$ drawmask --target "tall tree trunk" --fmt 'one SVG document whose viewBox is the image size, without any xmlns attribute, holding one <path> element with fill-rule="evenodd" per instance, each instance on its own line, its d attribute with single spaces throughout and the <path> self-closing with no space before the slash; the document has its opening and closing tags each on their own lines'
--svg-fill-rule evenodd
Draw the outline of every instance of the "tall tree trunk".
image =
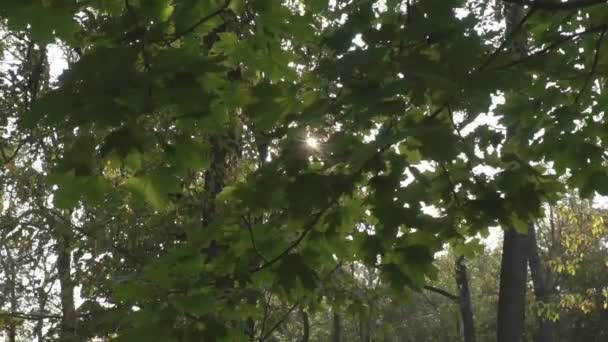
<svg viewBox="0 0 608 342">
<path fill-rule="evenodd" d="M 71 274 L 72 260 L 72 238 L 70 232 L 63 226 L 63 231 L 58 234 L 57 249 L 57 270 L 60 286 L 60 294 L 62 317 L 60 325 L 60 340 L 64 342 L 77 342 L 77 317 L 74 300 L 74 285 Z"/>
<path fill-rule="evenodd" d="M 362 310 L 359 314 L 359 331 L 360 341 L 363 342 L 369 342 L 370 340 L 370 327 L 368 318 L 368 314 Z"/>
<path fill-rule="evenodd" d="M 503 251 L 502 255 L 497 320 L 497 342 L 523 342 L 524 334 L 526 285 L 527 275 L 527 263 L 528 239 L 527 235 L 519 234 L 514 228 L 510 227 L 504 233 Z"/>
<path fill-rule="evenodd" d="M 540 257 L 536 235 L 536 231 L 534 225 L 530 225 L 529 230 L 529 238 L 528 251 L 530 272 L 532 278 L 535 298 L 538 303 L 546 303 L 550 298 L 550 289 L 548 284 L 546 271 Z M 558 340 L 555 323 L 549 320 L 545 317 L 538 317 L 539 323 L 538 330 L 535 334 L 534 339 L 537 342 L 555 342 Z"/>
<path fill-rule="evenodd" d="M 38 310 L 39 313 L 43 313 L 45 310 L 48 297 L 47 293 L 45 291 L 43 285 L 37 289 L 38 295 L 38 299 L 39 303 Z M 34 334 L 37 338 L 37 342 L 44 342 L 45 338 L 43 332 L 44 323 L 44 319 L 40 318 L 36 323 L 34 330 Z"/>
<path fill-rule="evenodd" d="M 529 240 L 527 235 L 518 233 L 513 226 L 509 225 L 504 233 L 499 292 L 497 320 L 497 342 L 524 342 L 525 316 L 528 249 Z M 525 36 L 516 32 L 524 18 L 522 5 L 504 3 L 506 24 L 506 39 L 510 39 L 509 49 L 513 51 L 515 55 L 522 57 L 525 55 Z M 507 127 L 507 140 L 516 139 L 518 122 Z"/>
<path fill-rule="evenodd" d="M 18 305 L 17 301 L 16 290 L 15 273 L 11 273 L 13 274 L 8 278 L 9 293 L 10 297 L 10 304 L 11 312 L 18 312 Z M 17 342 L 17 327 L 16 323 L 11 316 L 11 320 L 7 328 L 8 342 Z M 14 267 L 13 270 L 14 272 Z"/>
<path fill-rule="evenodd" d="M 308 315 L 303 309 L 300 309 L 300 314 L 303 326 L 303 332 L 302 337 L 300 341 L 303 342 L 309 342 L 310 336 L 310 323 Z"/>
<path fill-rule="evenodd" d="M 331 341 L 334 342 L 342 342 L 341 333 L 341 319 L 340 315 L 336 312 L 334 312 L 333 315 L 332 323 L 331 336 Z"/>
<path fill-rule="evenodd" d="M 458 289 L 458 300 L 463 326 L 463 332 L 464 342 L 476 342 L 474 320 L 469 283 L 468 271 L 462 255 L 456 261 L 456 281 Z"/>
<path fill-rule="evenodd" d="M 10 308 L 10 312 L 13 313 L 18 311 L 18 302 L 16 286 L 17 270 L 15 266 L 15 261 L 9 248 L 5 245 L 4 247 L 6 252 L 6 258 L 0 258 L 0 265 L 2 266 L 6 280 L 6 287 Z M 16 322 L 13 317 L 9 316 L 9 320 L 3 328 L 6 332 L 7 336 L 7 342 L 16 342 L 17 336 L 17 327 Z"/>
</svg>

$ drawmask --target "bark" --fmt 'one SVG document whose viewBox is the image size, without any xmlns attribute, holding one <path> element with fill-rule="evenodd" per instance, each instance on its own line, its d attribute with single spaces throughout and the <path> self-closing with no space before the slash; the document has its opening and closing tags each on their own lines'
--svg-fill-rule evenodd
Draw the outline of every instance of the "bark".
<svg viewBox="0 0 608 342">
<path fill-rule="evenodd" d="M 528 249 L 530 271 L 533 283 L 534 293 L 536 301 L 542 303 L 548 302 L 550 298 L 550 289 L 547 278 L 547 273 L 540 257 L 536 235 L 535 227 L 532 224 L 529 228 L 529 242 Z M 535 334 L 534 339 L 537 342 L 555 342 L 558 340 L 555 323 L 544 317 L 538 317 L 539 323 L 538 329 Z"/>
<path fill-rule="evenodd" d="M 368 316 L 365 312 L 361 311 L 359 315 L 359 325 L 360 341 L 363 342 L 369 342 L 370 340 L 370 325 L 369 323 Z"/>
<path fill-rule="evenodd" d="M 300 341 L 303 342 L 309 342 L 310 338 L 310 323 L 308 315 L 303 309 L 300 309 L 300 314 L 303 326 L 303 332 L 302 337 Z"/>
<path fill-rule="evenodd" d="M 464 342 L 476 342 L 475 332 L 474 319 L 470 292 L 468 271 L 465 263 L 464 262 L 464 257 L 460 256 L 456 262 L 456 281 L 458 289 L 458 300 L 462 321 Z"/>
<path fill-rule="evenodd" d="M 5 245 L 6 253 L 6 259 L 0 258 L 0 264 L 3 268 L 6 280 L 6 294 L 7 294 L 11 312 L 17 312 L 18 308 L 18 302 L 16 288 L 16 269 L 14 264 L 14 260 L 9 249 Z M 4 327 L 3 327 L 6 332 L 7 338 L 7 342 L 16 342 L 17 338 L 17 327 L 11 316 L 10 319 Z"/>
<path fill-rule="evenodd" d="M 48 296 L 43 287 L 41 287 L 37 290 L 38 294 L 38 299 L 39 303 L 38 312 L 41 313 L 45 312 L 45 309 L 48 298 Z M 44 342 L 45 338 L 43 332 L 44 320 L 43 318 L 39 318 L 34 329 L 34 334 L 37 338 L 37 342 Z"/>
<path fill-rule="evenodd" d="M 333 315 L 332 324 L 331 337 L 331 341 L 334 342 L 340 342 L 342 341 L 341 334 L 341 319 L 340 315 L 336 312 L 334 312 Z"/>
<path fill-rule="evenodd" d="M 524 337 L 526 284 L 527 276 L 527 263 L 528 239 L 527 235 L 520 234 L 511 227 L 504 232 L 503 252 L 502 255 L 497 320 L 497 342 L 523 342 Z"/>
<path fill-rule="evenodd" d="M 525 320 L 526 291 L 528 251 L 529 240 L 527 235 L 518 233 L 513 226 L 508 226 L 504 233 L 503 248 L 501 264 L 497 321 L 497 342 L 523 342 L 524 338 Z M 515 4 L 505 4 L 506 37 L 509 41 L 508 46 L 516 55 L 525 56 L 525 36 L 520 32 L 514 32 L 521 29 L 521 24 L 524 19 L 523 6 Z M 518 123 L 516 122 L 507 127 L 507 140 L 517 139 L 516 135 Z"/>
<path fill-rule="evenodd" d="M 15 280 L 15 275 L 14 273 L 9 277 L 9 286 L 10 302 L 11 312 L 15 312 L 18 310 L 18 306 L 15 286 L 16 285 Z M 17 342 L 17 327 L 13 319 L 15 318 L 11 318 L 11 320 L 7 328 L 8 342 Z"/>
<path fill-rule="evenodd" d="M 72 262 L 72 252 L 71 248 L 72 238 L 70 232 L 64 231 L 59 234 L 57 244 L 57 270 L 60 286 L 60 294 L 62 317 L 60 325 L 60 340 L 64 342 L 77 342 L 77 325 L 78 323 L 74 300 L 74 285 L 71 274 Z"/>
</svg>

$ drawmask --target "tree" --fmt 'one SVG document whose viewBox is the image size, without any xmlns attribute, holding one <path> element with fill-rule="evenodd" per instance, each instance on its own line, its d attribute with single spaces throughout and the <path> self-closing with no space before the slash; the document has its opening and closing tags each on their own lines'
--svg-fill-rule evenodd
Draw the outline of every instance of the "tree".
<svg viewBox="0 0 608 342">
<path fill-rule="evenodd" d="M 381 329 L 370 317 L 380 314 L 372 299 L 384 294 L 393 298 L 421 290 L 437 277 L 436 254 L 455 241 L 466 241 L 494 225 L 506 226 L 498 332 L 501 340 L 519 340 L 523 334 L 528 236 L 520 235 L 541 212 L 541 204 L 554 202 L 564 187 L 560 177 L 583 195 L 606 194 L 604 96 L 601 80 L 606 72 L 603 47 L 608 9 L 604 2 L 575 0 L 565 3 L 500 0 L 511 8 L 526 9 L 526 16 L 512 15 L 507 34 L 489 24 L 502 15 L 485 1 L 446 0 L 374 1 L 156 0 L 67 1 L 55 2 L 3 1 L 0 13 L 7 34 L 27 39 L 6 40 L 7 48 L 25 52 L 16 69 L 4 72 L 3 94 L 12 96 L 3 107 L 3 129 L 11 132 L 1 145 L 6 189 L 14 187 L 16 175 L 36 173 L 36 185 L 21 186 L 20 208 L 6 213 L 13 219 L 31 206 L 38 211 L 31 217 L 56 247 L 60 293 L 50 295 L 64 309 L 52 316 L 61 323 L 52 336 L 61 339 L 174 340 L 272 340 L 280 337 L 299 308 L 327 305 L 345 322 L 356 316 L 358 329 L 339 328 L 343 337 L 355 330 L 366 340 Z M 56 83 L 47 73 L 46 54 L 58 45 L 73 57 Z M 506 130 L 477 120 L 494 108 Z M 346 275 L 345 265 L 357 265 L 366 272 Z M 505 288 L 515 291 L 510 302 L 505 302 Z M 360 280 L 363 273 L 371 276 L 371 285 Z M 447 340 L 453 332 L 434 331 Z M 491 99 L 505 95 L 504 105 Z M 15 251 L 26 247 L 17 240 Z"/>
<path fill-rule="evenodd" d="M 464 257 L 462 256 L 456 260 L 456 281 L 458 289 L 458 302 L 461 314 L 463 326 L 463 334 L 465 342 L 474 342 L 476 338 L 471 297 L 469 286 L 469 278 L 467 268 L 464 262 Z"/>
</svg>

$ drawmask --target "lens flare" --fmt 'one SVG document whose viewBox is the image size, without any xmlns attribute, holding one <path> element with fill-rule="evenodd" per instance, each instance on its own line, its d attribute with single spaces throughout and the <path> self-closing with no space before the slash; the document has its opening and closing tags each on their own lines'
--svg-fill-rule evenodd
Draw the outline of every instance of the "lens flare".
<svg viewBox="0 0 608 342">
<path fill-rule="evenodd" d="M 311 148 L 311 149 L 315 149 L 315 150 L 319 148 L 319 141 L 313 137 L 308 137 L 307 136 L 306 141 L 307 146 Z"/>
</svg>

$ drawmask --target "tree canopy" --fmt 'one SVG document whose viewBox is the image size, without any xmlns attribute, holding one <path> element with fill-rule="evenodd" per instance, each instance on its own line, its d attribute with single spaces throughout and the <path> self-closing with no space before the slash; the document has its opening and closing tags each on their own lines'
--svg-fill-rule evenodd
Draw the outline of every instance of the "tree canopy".
<svg viewBox="0 0 608 342">
<path fill-rule="evenodd" d="M 51 321 L 60 341 L 82 341 L 96 337 L 122 341 L 271 341 L 293 310 L 313 311 L 321 304 L 358 310 L 362 294 L 349 278 L 348 264 L 367 268 L 384 286 L 383 298 L 402 298 L 438 279 L 437 255 L 448 246 L 466 257 L 483 251 L 478 241 L 494 225 L 522 233 L 568 190 L 577 189 L 584 198 L 608 194 L 606 94 L 608 10 L 605 0 L 550 0 L 283 0 L 3 0 L 0 7 L 3 60 L 1 87 L 1 154 L 3 282 L 14 300 L 5 302 L 9 326 L 31 314 Z M 272 301 L 286 303 L 285 314 L 268 312 Z M 31 329 L 38 339 L 48 327 L 42 323 Z M 47 301 L 61 308 L 44 318 Z M 44 310 L 20 303 L 30 297 Z M 52 72 L 60 62 L 68 65 L 58 76 Z M 509 15 L 509 9 L 522 10 L 522 17 Z M 60 291 L 50 289 L 58 280 Z"/>
</svg>

